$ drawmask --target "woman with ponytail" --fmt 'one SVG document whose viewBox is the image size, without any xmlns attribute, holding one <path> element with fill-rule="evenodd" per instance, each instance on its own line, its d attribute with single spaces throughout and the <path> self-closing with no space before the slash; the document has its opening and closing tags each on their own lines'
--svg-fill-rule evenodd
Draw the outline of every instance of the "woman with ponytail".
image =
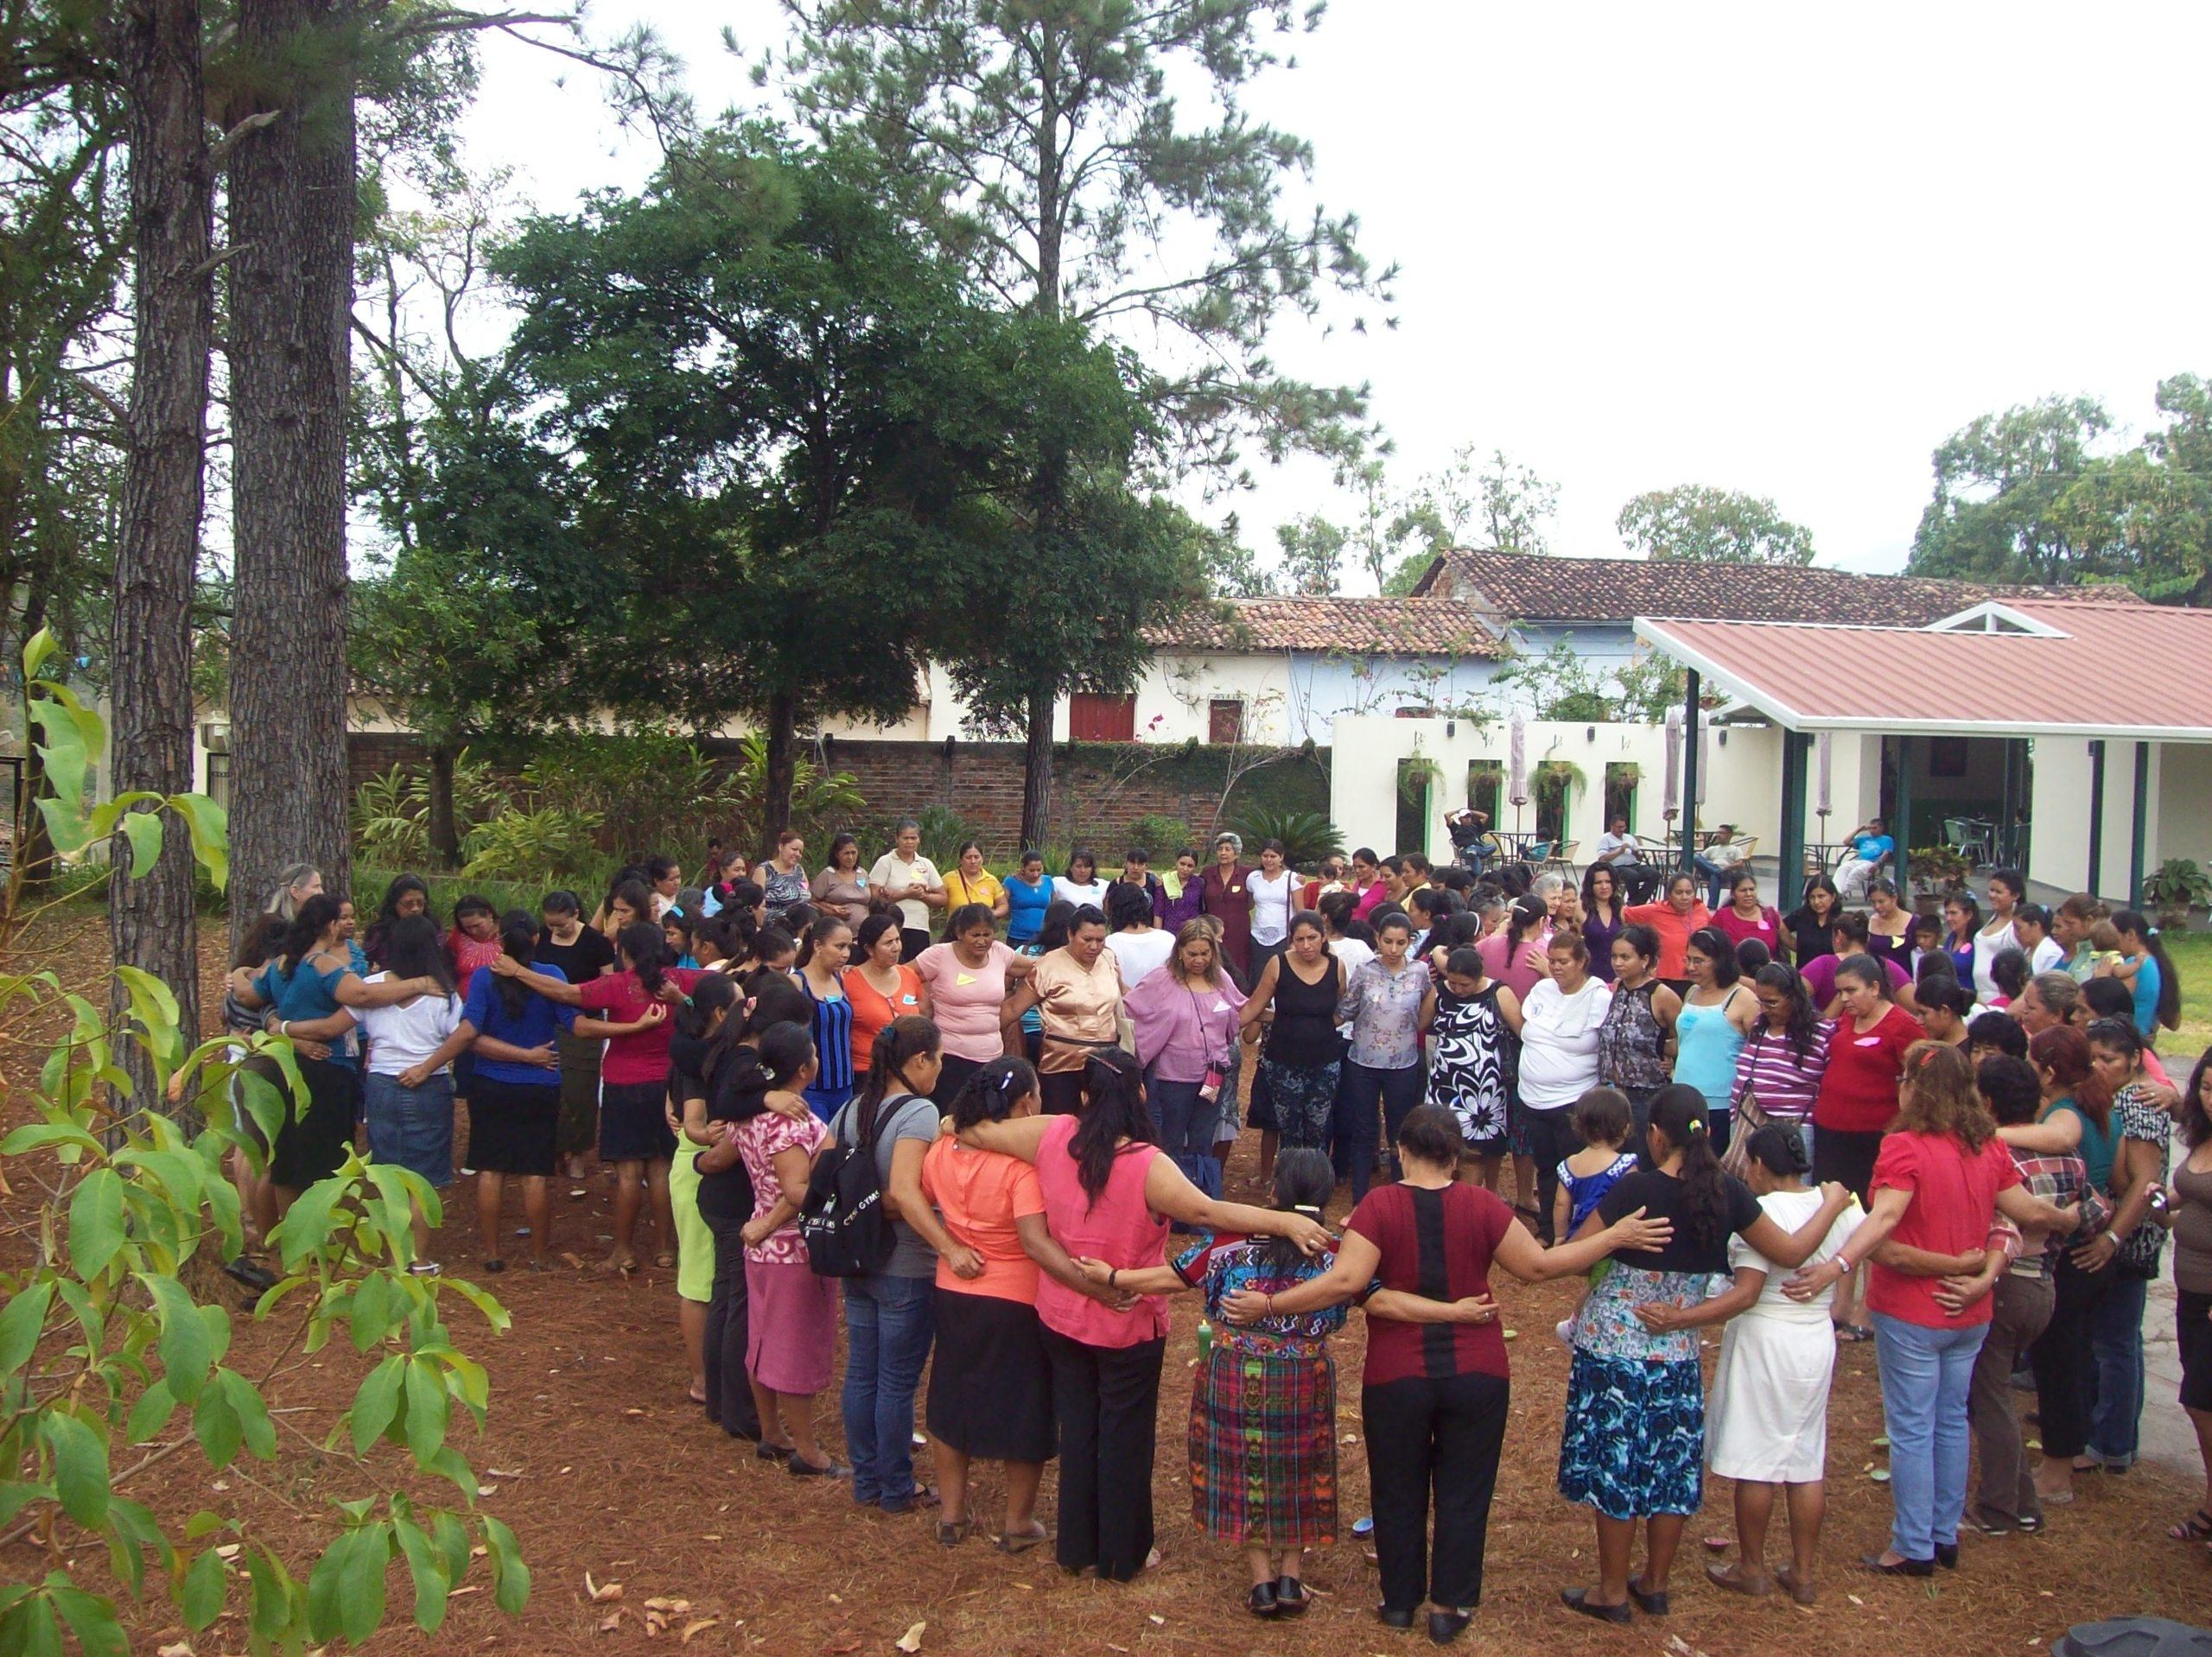
<svg viewBox="0 0 2212 1657">
<path fill-rule="evenodd" d="M 1924 1039 L 1906 1051 L 1897 1119 L 1883 1141 L 1872 1175 L 1867 1220 L 1831 1258 L 1800 1271 L 1785 1287 L 1793 1298 L 1809 1303 L 1866 1261 L 1890 1453 L 1894 1514 L 1890 1546 L 1861 1564 L 1879 1574 L 1928 1578 L 1939 1562 L 1955 1568 L 1969 1463 L 1968 1404 L 1973 1371 L 1993 1315 L 1985 1267 L 1996 1213 L 2019 1227 L 2070 1226 L 2071 1215 L 2030 1194 L 1976 1088 L 1973 1065 L 1961 1050 Z"/>
<path fill-rule="evenodd" d="M 1167 1322 L 1163 1298 L 1147 1293 L 1122 1311 L 1115 1306 L 1120 1272 L 1162 1265 L 1171 1221 L 1216 1231 L 1285 1237 L 1306 1252 L 1319 1252 L 1327 1243 L 1327 1232 L 1311 1216 L 1209 1199 L 1160 1149 L 1147 1102 L 1142 1070 L 1128 1052 L 1106 1048 L 1090 1053 L 1082 1079 L 1088 1102 L 1082 1113 L 973 1123 L 958 1133 L 963 1144 L 1021 1159 L 1036 1167 L 1050 1233 L 1070 1254 L 1097 1260 L 1108 1272 L 1104 1297 L 1046 1275 L 1038 1285 L 1037 1307 L 1052 1367 L 1061 1457 L 1057 1560 L 1068 1571 L 1095 1568 L 1101 1579 L 1127 1581 L 1157 1560 L 1151 1495 L 1159 1392 Z"/>
<path fill-rule="evenodd" d="M 934 1332 L 931 1286 L 941 1260 L 962 1279 L 979 1279 L 987 1266 L 981 1254 L 947 1232 L 922 1190 L 924 1155 L 939 1134 L 938 1109 L 930 1098 L 941 1069 L 941 1032 L 926 1017 L 901 1015 L 877 1032 L 863 1087 L 830 1124 L 830 1135 L 837 1145 L 870 1150 L 894 1241 L 889 1258 L 876 1270 L 843 1279 L 848 1350 L 842 1406 L 855 1501 L 900 1514 L 931 1504 L 931 1494 L 915 1485 L 912 1454 L 912 1404 Z"/>
<path fill-rule="evenodd" d="M 638 1268 L 633 1241 L 639 1214 L 650 1189 L 660 1244 L 654 1263 L 664 1269 L 676 1266 L 676 1238 L 668 1181 L 676 1139 L 666 1121 L 671 1032 L 668 1005 L 688 997 L 703 974 L 665 965 L 665 941 L 658 920 L 640 920 L 625 926 L 614 939 L 620 971 L 576 986 L 504 953 L 488 967 L 497 975 L 517 978 L 541 994 L 597 1017 L 577 1022 L 577 1033 L 610 1036 L 602 1069 L 598 1155 L 618 1170 L 613 1247 L 601 1270 L 627 1273 Z"/>
<path fill-rule="evenodd" d="M 668 1118 L 675 1145 L 669 1176 L 671 1205 L 677 1255 L 675 1286 L 678 1299 L 679 1323 L 690 1364 L 689 1397 L 695 1403 L 709 1407 L 702 1345 L 715 1276 L 715 1241 L 698 1202 L 702 1177 L 696 1165 L 704 1141 L 686 1130 L 690 1101 L 705 1096 L 704 1071 L 721 1047 L 721 1032 L 742 1025 L 744 1014 L 735 983 L 723 972 L 706 971 L 686 1001 L 675 1009 L 667 1098 Z M 664 931 L 681 917 L 672 910 L 663 919 Z"/>
<path fill-rule="evenodd" d="M 1707 1566 L 1707 1575 L 1719 1588 L 1764 1597 L 1778 1584 L 1800 1604 L 1814 1603 L 1815 1559 L 1823 1508 L 1827 1408 L 1836 1347 L 1823 1303 L 1795 1301 L 1783 1294 L 1785 1274 L 1745 1238 L 1733 1237 L 1727 1247 L 1734 1284 L 1724 1292 L 1687 1309 L 1656 1301 L 1639 1309 L 1639 1319 L 1655 1333 L 1726 1323 L 1709 1400 L 1706 1466 L 1733 1482 L 1738 1562 Z M 1796 1126 L 1771 1121 L 1751 1133 L 1745 1146 L 1749 1188 L 1772 1223 L 1792 1231 L 1821 1209 L 1821 1195 L 1804 1184 L 1810 1160 Z M 1769 1576 L 1764 1542 L 1778 1492 L 1785 1495 L 1793 1562 Z M 1815 1262 L 1833 1256 L 1865 1217 L 1855 1203 L 1834 1220 L 1811 1257 Z"/>
<path fill-rule="evenodd" d="M 1695 1087 L 1675 1082 L 1654 1096 L 1645 1140 L 1650 1166 L 1619 1179 L 1577 1233 L 1586 1238 L 1637 1211 L 1673 1222 L 1672 1238 L 1658 1249 L 1618 1250 L 1570 1323 L 1572 1360 L 1558 1476 L 1561 1495 L 1594 1508 L 1599 1582 L 1562 1592 L 1568 1608 L 1617 1624 L 1630 1621 L 1630 1601 L 1651 1616 L 1669 1609 L 1669 1578 L 1687 1519 L 1701 1502 L 1705 1417 L 1697 1333 L 1675 1323 L 1675 1315 L 1702 1304 L 1707 1279 L 1729 1273 L 1732 1235 L 1779 1268 L 1795 1268 L 1814 1255 L 1851 1199 L 1840 1185 L 1826 1187 L 1816 1206 L 1790 1230 L 1764 1210 L 1748 1186 L 1722 1171 L 1714 1146 L 1705 1095 Z M 1641 1577 L 1630 1577 L 1630 1559 L 1639 1520 L 1646 1528 L 1646 1565 Z"/>
<path fill-rule="evenodd" d="M 976 1459 L 1005 1463 L 1007 1509 L 997 1546 L 1007 1553 L 1023 1553 L 1050 1535 L 1034 1514 L 1044 1463 L 1057 1453 L 1050 1366 L 1035 1306 L 1040 1270 L 1064 1285 L 1088 1293 L 1082 1274 L 1046 1228 L 1043 1192 L 1034 1168 L 1019 1159 L 941 1136 L 926 1151 L 922 1169 L 923 1194 L 940 1212 L 945 1230 L 983 1261 L 981 1274 L 965 1279 L 946 1260 L 938 1261 L 932 1297 L 937 1340 L 925 1415 L 942 1489 L 937 1539 L 947 1546 L 963 1541 L 973 1525 L 969 1505 L 970 1463 Z M 950 1103 L 955 1130 L 1035 1116 L 1042 1108 L 1036 1071 L 1020 1057 L 1000 1057 L 973 1069 Z"/>
</svg>

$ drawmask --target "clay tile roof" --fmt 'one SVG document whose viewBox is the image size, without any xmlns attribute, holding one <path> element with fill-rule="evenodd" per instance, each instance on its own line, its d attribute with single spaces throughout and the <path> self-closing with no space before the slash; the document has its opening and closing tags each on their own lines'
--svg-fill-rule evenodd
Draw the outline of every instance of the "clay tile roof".
<svg viewBox="0 0 2212 1657">
<path fill-rule="evenodd" d="M 1556 557 L 1489 549 L 1459 549 L 1442 555 L 1424 575 L 1416 593 L 1459 600 L 1500 619 L 1621 623 L 1637 615 L 1709 618 L 1850 625 L 1923 625 L 1986 600 L 2129 600 L 2125 588 L 2049 589 L 1896 575 L 1871 575 L 1814 567 L 1703 564 L 1623 558 Z"/>
<path fill-rule="evenodd" d="M 1497 658 L 1508 651 L 1471 606 L 1447 598 L 1279 597 L 1229 600 L 1224 614 L 1198 613 L 1160 631 L 1152 640 L 1158 648 L 1237 653 L 1295 651 Z"/>
</svg>

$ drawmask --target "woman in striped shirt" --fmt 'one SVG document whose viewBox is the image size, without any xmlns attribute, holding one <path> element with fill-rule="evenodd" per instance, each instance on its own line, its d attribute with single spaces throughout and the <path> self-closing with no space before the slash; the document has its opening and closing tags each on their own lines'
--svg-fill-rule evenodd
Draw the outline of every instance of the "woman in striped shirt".
<svg viewBox="0 0 2212 1657">
<path fill-rule="evenodd" d="M 798 980 L 812 1004 L 812 1031 L 818 1068 L 803 1092 L 811 1109 L 825 1122 L 833 1119 L 852 1093 L 855 1080 L 851 1051 L 853 1011 L 842 985 L 843 971 L 852 949 L 853 930 L 841 917 L 830 912 L 819 917 L 809 929 L 798 960 Z"/>
<path fill-rule="evenodd" d="M 1737 1058 L 1733 1103 L 1738 1108 L 1747 1091 L 1755 1096 L 1758 1108 L 1768 1118 L 1802 1133 L 1809 1159 L 1813 1132 L 1809 1120 L 1827 1063 L 1832 1023 L 1821 1017 L 1799 973 L 1778 961 L 1759 968 L 1751 985 L 1760 1011 Z"/>
</svg>

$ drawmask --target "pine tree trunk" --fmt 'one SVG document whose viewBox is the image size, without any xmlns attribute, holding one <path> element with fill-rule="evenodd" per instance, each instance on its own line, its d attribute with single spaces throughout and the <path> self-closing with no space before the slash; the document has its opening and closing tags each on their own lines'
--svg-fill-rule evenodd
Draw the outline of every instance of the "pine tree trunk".
<svg viewBox="0 0 2212 1657">
<path fill-rule="evenodd" d="M 773 856 L 780 833 L 790 825 L 796 765 L 796 709 L 791 696 L 772 695 L 766 712 L 762 774 L 761 842 L 757 854 L 763 859 Z"/>
<path fill-rule="evenodd" d="M 43 814 L 38 809 L 38 800 L 49 791 L 37 744 L 27 742 L 22 771 L 20 834 L 12 849 L 9 895 L 11 922 L 22 898 L 40 892 L 53 880 L 54 851 Z M 46 625 L 50 602 L 42 565 L 35 569 L 27 589 L 20 628 L 22 638 L 32 638 Z"/>
<path fill-rule="evenodd" d="M 350 882 L 346 745 L 346 429 L 356 203 L 356 137 L 352 67 L 334 36 L 349 24 L 353 0 L 238 0 L 236 43 L 243 61 L 263 71 L 249 79 L 228 119 L 273 109 L 280 119 L 242 141 L 230 171 L 230 364 L 237 591 L 231 661 L 233 940 L 259 911 L 279 868 L 299 860 L 315 864 L 330 890 L 345 892 Z"/>
<path fill-rule="evenodd" d="M 461 851 L 454 803 L 455 750 L 448 745 L 435 744 L 428 750 L 430 768 L 427 820 L 427 835 L 432 854 L 444 868 L 455 868 L 461 865 Z"/>
<path fill-rule="evenodd" d="M 1049 683 L 1032 691 L 1027 720 L 1020 841 L 1022 848 L 1042 850 L 1050 825 L 1052 783 L 1052 742 L 1056 694 Z"/>
<path fill-rule="evenodd" d="M 120 531 L 116 556 L 113 621 L 112 787 L 117 793 L 144 789 L 168 795 L 192 789 L 191 604 L 202 512 L 212 315 L 210 166 L 204 124 L 199 0 L 130 0 L 122 32 L 123 67 L 129 105 L 135 336 Z M 114 962 L 153 973 L 175 994 L 188 1045 L 200 1037 L 194 861 L 187 827 L 172 814 L 165 824 L 161 854 L 149 869 L 133 867 L 127 839 L 118 832 L 111 843 L 111 941 Z M 144 1051 L 130 1042 L 118 1046 L 137 1101 L 162 1108 Z M 111 995 L 118 1019 L 130 1003 L 119 980 Z"/>
</svg>

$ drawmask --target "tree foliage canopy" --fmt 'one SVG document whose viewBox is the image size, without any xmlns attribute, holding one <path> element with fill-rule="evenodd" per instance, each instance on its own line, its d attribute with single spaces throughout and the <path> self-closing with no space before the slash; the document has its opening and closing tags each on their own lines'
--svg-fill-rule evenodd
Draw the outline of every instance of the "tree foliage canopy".
<svg viewBox="0 0 2212 1657">
<path fill-rule="evenodd" d="M 1615 525 L 1625 545 L 1649 559 L 1719 563 L 1810 565 L 1815 555 L 1810 530 L 1783 517 L 1772 499 L 1701 486 L 1682 486 L 1637 496 L 1622 509 Z"/>
</svg>

